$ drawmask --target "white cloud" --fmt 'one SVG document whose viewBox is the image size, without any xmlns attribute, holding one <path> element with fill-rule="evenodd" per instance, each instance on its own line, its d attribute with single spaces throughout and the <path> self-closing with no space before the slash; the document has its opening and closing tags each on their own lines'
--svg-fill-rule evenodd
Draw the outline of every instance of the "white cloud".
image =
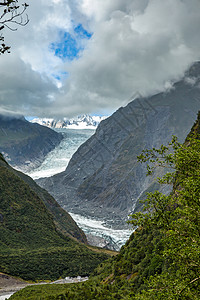
<svg viewBox="0 0 200 300">
<path fill-rule="evenodd" d="M 31 65 L 24 63 L 19 57 L 13 57 L 5 56 L 1 63 L 1 70 L 4 70 L 3 74 L 0 81 L 0 97 L 1 109 L 15 112 L 20 114 L 21 113 L 28 115 L 33 112 L 35 114 L 45 114 L 45 107 L 47 107 L 53 103 L 52 98 L 53 100 L 58 91 L 57 88 L 45 74 L 41 75 L 37 72 L 32 70 Z"/>
<path fill-rule="evenodd" d="M 171 82 L 179 79 L 190 64 L 199 59 L 200 47 L 199 33 L 200 23 L 200 0 L 194 0 L 108 0 L 53 0 L 35 0 L 30 6 L 29 10 L 30 24 L 25 28 L 21 28 L 15 33 L 7 32 L 7 37 L 13 44 L 10 63 L 6 55 L 0 57 L 0 78 L 6 77 L 9 84 L 1 85 L 0 102 L 4 108 L 16 109 L 16 102 L 20 111 L 25 114 L 30 111 L 29 115 L 48 116 L 71 116 L 86 112 L 96 112 L 115 109 L 124 104 L 136 92 L 147 95 L 163 90 L 171 86 Z M 50 51 L 49 45 L 58 40 L 58 34 L 60 30 L 72 32 L 74 24 L 82 23 L 88 31 L 93 32 L 93 36 L 86 45 L 81 57 L 73 62 L 64 63 Z M 69 75 L 61 89 L 57 89 L 52 75 L 60 71 L 67 71 Z M 6 100 L 9 94 L 9 100 L 6 105 Z M 24 79 L 22 73 L 27 73 Z M 11 95 L 16 95 L 15 101 Z M 12 74 L 11 68 L 16 71 Z M 18 79 L 20 73 L 22 78 Z M 49 101 L 50 97 L 54 101 Z"/>
</svg>

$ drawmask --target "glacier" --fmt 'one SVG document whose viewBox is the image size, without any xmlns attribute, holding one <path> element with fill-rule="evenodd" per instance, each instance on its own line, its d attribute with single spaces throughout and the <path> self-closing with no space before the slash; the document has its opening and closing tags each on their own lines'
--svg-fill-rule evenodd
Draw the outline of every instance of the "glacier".
<svg viewBox="0 0 200 300">
<path fill-rule="evenodd" d="M 85 217 L 71 212 L 69 212 L 69 213 L 76 222 L 81 229 L 83 230 L 86 235 L 86 236 L 91 235 L 99 237 L 103 239 L 106 246 L 106 240 L 109 244 L 108 248 L 112 248 L 112 250 L 120 250 L 121 246 L 123 246 L 130 236 L 133 231 L 131 227 L 127 229 L 114 229 L 110 227 L 107 227 L 105 223 L 103 221 Z M 100 244 L 99 246 L 104 246 Z"/>
<path fill-rule="evenodd" d="M 27 173 L 26 174 L 31 177 L 35 180 L 36 179 L 52 176 L 65 170 L 72 156 L 76 151 L 82 143 L 83 144 L 94 132 L 95 131 L 90 129 L 84 130 L 77 130 L 67 129 L 63 128 L 65 129 L 55 129 L 55 131 L 62 133 L 63 137 L 63 139 L 59 145 L 52 151 L 48 154 L 43 162 L 38 168 L 34 169 Z"/>
</svg>

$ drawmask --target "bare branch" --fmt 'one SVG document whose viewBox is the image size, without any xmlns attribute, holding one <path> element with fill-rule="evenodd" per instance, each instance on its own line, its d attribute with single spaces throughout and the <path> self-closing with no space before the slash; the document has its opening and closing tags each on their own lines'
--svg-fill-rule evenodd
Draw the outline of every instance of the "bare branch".
<svg viewBox="0 0 200 300">
<path fill-rule="evenodd" d="M 17 30 L 17 26 L 26 26 L 29 21 L 28 15 L 26 14 L 24 19 L 23 17 L 24 13 L 29 5 L 27 3 L 23 3 L 22 6 L 18 5 L 18 0 L 5 0 L 2 2 L 1 0 L 0 4 L 0 8 L 1 10 L 1 6 L 3 10 L 0 16 L 0 31 L 1 31 L 5 28 L 7 28 L 12 31 L 16 31 Z M 0 55 L 6 52 L 10 53 L 9 52 L 10 47 L 5 45 L 4 43 L 0 44 Z M 2 35 L 1 34 L 0 41 L 4 41 L 4 36 Z"/>
</svg>

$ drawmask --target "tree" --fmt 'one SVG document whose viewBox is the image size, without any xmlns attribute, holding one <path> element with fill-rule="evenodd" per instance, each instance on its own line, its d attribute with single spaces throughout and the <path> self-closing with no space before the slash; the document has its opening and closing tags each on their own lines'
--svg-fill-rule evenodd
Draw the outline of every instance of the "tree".
<svg viewBox="0 0 200 300">
<path fill-rule="evenodd" d="M 159 149 L 144 150 L 142 154 L 138 157 L 140 161 L 149 163 L 147 168 L 148 174 L 152 174 L 156 165 L 173 169 L 172 172 L 168 172 L 164 177 L 157 180 L 162 184 L 173 184 L 173 192 L 169 195 L 165 195 L 157 191 L 154 193 L 148 193 L 144 208 L 145 214 L 139 213 L 133 214 L 131 224 L 144 228 L 155 228 L 161 232 L 163 247 L 159 254 L 165 259 L 165 270 L 160 274 L 152 276 L 146 283 L 146 290 L 135 299 L 200 299 L 200 135 L 196 132 L 188 137 L 184 144 L 178 143 L 176 138 L 174 137 L 171 143 L 167 146 L 163 146 Z"/>
<path fill-rule="evenodd" d="M 29 21 L 28 16 L 26 13 L 24 18 L 24 14 L 29 4 L 25 3 L 24 3 L 20 5 L 18 4 L 19 0 L 4 0 L 2 1 L 0 0 L 0 32 L 1 30 L 0 39 L 0 55 L 5 53 L 5 52 L 9 53 L 10 47 L 11 46 L 7 46 L 4 42 L 4 35 L 3 30 L 6 28 L 10 29 L 8 30 L 16 31 L 18 25 L 23 26 L 25 26 Z"/>
</svg>

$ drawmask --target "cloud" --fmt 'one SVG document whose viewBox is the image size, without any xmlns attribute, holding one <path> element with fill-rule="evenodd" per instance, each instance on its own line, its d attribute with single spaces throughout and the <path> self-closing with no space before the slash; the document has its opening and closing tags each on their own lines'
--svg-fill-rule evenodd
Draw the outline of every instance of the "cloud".
<svg viewBox="0 0 200 300">
<path fill-rule="evenodd" d="M 13 44 L 10 62 L 5 55 L 0 57 L 0 75 L 2 79 L 6 75 L 8 84 L 1 84 L 0 103 L 6 109 L 12 110 L 17 108 L 20 112 L 31 115 L 60 117 L 65 116 L 70 117 L 82 113 L 97 113 L 103 111 L 112 111 L 120 106 L 125 105 L 132 95 L 138 92 L 145 96 L 164 90 L 173 82 L 181 78 L 186 70 L 194 61 L 199 60 L 200 50 L 199 30 L 200 26 L 200 0 L 108 0 L 77 0 L 73 1 L 61 0 L 42 1 L 36 0 L 30 4 L 29 14 L 31 22 L 26 28 L 22 28 L 15 33 L 8 32 L 8 38 Z M 72 59 L 67 60 L 67 39 L 62 43 L 60 32 L 72 39 L 76 48 L 76 59 L 73 59 L 73 47 L 68 49 L 72 52 Z M 68 74 L 67 78 L 60 84 L 61 88 L 57 89 L 58 83 L 55 79 L 60 74 Z M 77 26 L 82 34 L 87 32 L 90 36 L 86 39 L 77 34 Z M 60 55 L 55 55 L 55 48 L 53 52 L 50 45 L 59 45 L 57 52 L 61 51 Z M 12 74 L 12 68 L 17 71 Z M 6 105 L 6 98 L 10 100 Z M 26 78 L 22 76 L 26 72 Z M 19 81 L 19 73 L 22 78 Z M 14 100 L 14 93 L 17 99 Z"/>
<path fill-rule="evenodd" d="M 32 110 L 36 114 L 45 114 L 45 107 L 48 107 L 54 100 L 57 93 L 59 89 L 52 82 L 45 74 L 41 75 L 37 72 L 32 70 L 31 65 L 24 62 L 18 57 L 13 57 L 5 56 L 1 63 L 1 70 L 3 70 L 3 75 L 1 75 L 0 86 L 0 96 L 1 110 L 6 112 L 7 111 L 12 111 L 16 113 L 21 114 L 29 115 Z"/>
</svg>

